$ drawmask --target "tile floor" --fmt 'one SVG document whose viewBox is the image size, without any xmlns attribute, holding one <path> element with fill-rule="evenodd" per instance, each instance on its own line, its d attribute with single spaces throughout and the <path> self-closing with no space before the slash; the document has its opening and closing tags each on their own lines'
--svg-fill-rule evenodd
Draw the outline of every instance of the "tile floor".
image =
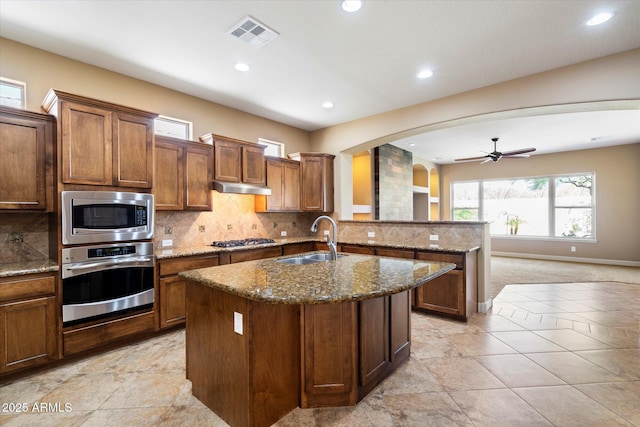
<svg viewBox="0 0 640 427">
<path fill-rule="evenodd" d="M 640 426 L 640 285 L 611 282 L 521 285 L 508 285 L 497 296 L 491 314 L 475 316 L 467 323 L 416 313 L 412 315 L 413 337 L 412 358 L 355 407 L 303 410 L 298 408 L 277 423 L 279 427 L 300 426 L 576 426 Z M 189 381 L 185 380 L 184 329 L 140 343 L 121 348 L 4 385 L 0 391 L 1 404 L 26 403 L 30 414 L 0 413 L 0 426 L 226 426 L 222 421 L 191 395 Z M 34 411 L 43 403 L 50 404 L 47 413 Z"/>
</svg>

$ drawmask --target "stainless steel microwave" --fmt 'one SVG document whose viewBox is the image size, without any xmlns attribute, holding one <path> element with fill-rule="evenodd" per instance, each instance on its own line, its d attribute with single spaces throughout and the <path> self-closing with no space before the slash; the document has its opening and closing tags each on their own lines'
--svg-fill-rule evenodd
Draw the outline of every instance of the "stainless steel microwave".
<svg viewBox="0 0 640 427">
<path fill-rule="evenodd" d="M 62 241 L 63 245 L 144 240 L 152 239 L 154 232 L 154 199 L 152 194 L 140 193 L 100 191 L 63 191 L 62 196 Z"/>
</svg>

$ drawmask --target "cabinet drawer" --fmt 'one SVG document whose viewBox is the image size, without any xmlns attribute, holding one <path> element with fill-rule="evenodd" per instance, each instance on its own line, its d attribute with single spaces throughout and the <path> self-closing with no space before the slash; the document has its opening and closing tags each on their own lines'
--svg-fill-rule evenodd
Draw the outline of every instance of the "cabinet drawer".
<svg viewBox="0 0 640 427">
<path fill-rule="evenodd" d="M 420 260 L 425 260 L 430 261 L 450 263 L 456 263 L 456 269 L 460 270 L 464 269 L 464 254 L 436 253 L 438 252 L 417 252 L 416 258 Z"/>
<path fill-rule="evenodd" d="M 159 266 L 159 272 L 160 276 L 166 276 L 181 273 L 179 272 L 219 265 L 219 256 L 219 255 L 202 258 L 183 258 L 168 260 L 162 260 L 158 262 Z"/>
<path fill-rule="evenodd" d="M 314 249 L 314 242 L 305 242 L 307 243 L 302 243 L 288 244 L 283 247 L 283 255 L 289 255 L 296 254 L 313 251 Z"/>
<path fill-rule="evenodd" d="M 39 277 L 35 278 L 31 276 L 24 276 L 22 279 L 5 281 L 0 282 L 0 301 L 2 302 L 26 298 L 43 296 L 55 294 L 55 276 Z"/>
<path fill-rule="evenodd" d="M 273 257 L 277 257 L 282 255 L 282 250 L 280 246 L 276 247 L 252 250 L 240 252 L 234 252 L 230 253 L 230 262 L 233 263 L 256 260 Z"/>
<path fill-rule="evenodd" d="M 394 257 L 399 258 L 414 259 L 415 252 L 412 250 L 393 249 L 389 248 L 376 248 L 376 255 L 386 257 Z"/>
</svg>

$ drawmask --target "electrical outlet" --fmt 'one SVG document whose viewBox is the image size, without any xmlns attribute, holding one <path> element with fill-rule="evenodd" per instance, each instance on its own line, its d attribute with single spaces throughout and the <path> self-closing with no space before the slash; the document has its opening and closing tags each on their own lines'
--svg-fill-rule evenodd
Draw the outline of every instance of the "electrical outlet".
<svg viewBox="0 0 640 427">
<path fill-rule="evenodd" d="M 375 236 L 375 232 L 371 231 L 369 232 L 367 232 L 367 237 L 370 238 L 374 238 Z"/>
<path fill-rule="evenodd" d="M 571 246 L 571 252 L 576 252 L 576 246 Z"/>
<path fill-rule="evenodd" d="M 430 241 L 438 241 L 439 237 L 440 236 L 432 234 L 431 236 L 430 234 Z"/>
<path fill-rule="evenodd" d="M 280 235 L 282 236 L 280 237 L 286 237 L 287 235 L 287 231 L 281 231 Z"/>
<path fill-rule="evenodd" d="M 170 239 L 163 239 L 162 242 L 162 247 L 171 247 L 172 245 L 172 240 Z"/>
<path fill-rule="evenodd" d="M 242 313 L 234 312 L 234 332 L 240 335 L 243 335 L 243 317 Z"/>
<path fill-rule="evenodd" d="M 324 230 L 323 234 L 326 236 L 329 235 L 329 230 Z"/>
</svg>

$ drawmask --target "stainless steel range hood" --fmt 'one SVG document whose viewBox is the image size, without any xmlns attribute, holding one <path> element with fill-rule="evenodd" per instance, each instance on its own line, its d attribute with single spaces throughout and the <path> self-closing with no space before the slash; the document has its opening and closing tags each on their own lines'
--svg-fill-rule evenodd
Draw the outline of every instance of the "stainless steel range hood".
<svg viewBox="0 0 640 427">
<path fill-rule="evenodd" d="M 219 181 L 213 180 L 213 189 L 221 193 L 249 194 L 258 195 L 271 195 L 271 189 L 267 186 L 256 184 L 239 183 Z"/>
</svg>

